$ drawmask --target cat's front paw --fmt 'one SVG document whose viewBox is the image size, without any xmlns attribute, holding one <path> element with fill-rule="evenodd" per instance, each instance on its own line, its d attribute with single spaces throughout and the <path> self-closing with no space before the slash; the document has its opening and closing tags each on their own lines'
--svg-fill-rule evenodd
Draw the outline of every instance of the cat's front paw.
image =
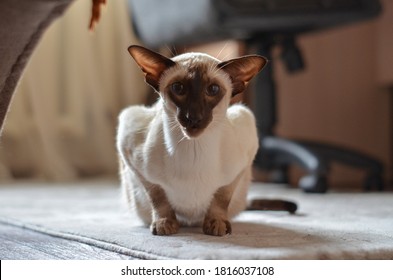
<svg viewBox="0 0 393 280">
<path fill-rule="evenodd" d="M 227 220 L 216 218 L 208 218 L 204 220 L 203 227 L 203 232 L 208 235 L 218 236 L 222 236 L 227 234 L 231 234 L 232 231 L 230 222 Z"/>
<path fill-rule="evenodd" d="M 150 227 L 150 229 L 153 235 L 169 235 L 174 234 L 178 232 L 180 226 L 177 220 L 175 219 L 164 218 L 160 218 L 159 220 L 153 221 Z"/>
</svg>

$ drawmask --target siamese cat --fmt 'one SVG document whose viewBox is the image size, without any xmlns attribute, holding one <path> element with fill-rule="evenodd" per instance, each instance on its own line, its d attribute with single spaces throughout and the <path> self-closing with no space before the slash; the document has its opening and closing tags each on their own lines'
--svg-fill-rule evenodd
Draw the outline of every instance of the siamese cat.
<svg viewBox="0 0 393 280">
<path fill-rule="evenodd" d="M 180 225 L 201 226 L 206 235 L 222 236 L 231 233 L 230 219 L 247 208 L 247 193 L 251 180 L 252 164 L 258 148 L 258 138 L 254 115 L 246 106 L 239 104 L 230 105 L 233 97 L 244 91 L 248 83 L 267 64 L 267 59 L 257 55 L 245 56 L 222 62 L 206 54 L 198 53 L 187 53 L 169 58 L 140 46 L 133 45 L 127 49 L 144 74 L 145 80 L 159 95 L 159 99 L 152 107 L 130 106 L 120 113 L 117 140 L 117 147 L 120 160 L 120 173 L 121 185 L 131 210 L 136 212 L 154 235 L 170 235 L 178 232 Z M 270 201 L 258 200 L 251 203 L 252 209 L 265 209 L 295 211 L 297 205 L 283 201 Z"/>
</svg>

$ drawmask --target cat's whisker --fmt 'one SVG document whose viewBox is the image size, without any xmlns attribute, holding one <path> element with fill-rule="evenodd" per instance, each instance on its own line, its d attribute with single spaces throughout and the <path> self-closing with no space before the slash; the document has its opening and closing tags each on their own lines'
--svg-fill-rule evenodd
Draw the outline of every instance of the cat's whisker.
<svg viewBox="0 0 393 280">
<path fill-rule="evenodd" d="M 187 138 L 184 134 L 183 136 L 177 143 L 178 146 L 182 141 L 187 140 Z"/>
<path fill-rule="evenodd" d="M 171 48 L 167 45 L 164 46 L 169 50 L 169 51 L 172 57 L 175 57 L 176 55 L 177 54 L 173 52 L 172 48 Z"/>
<path fill-rule="evenodd" d="M 226 61 L 228 58 L 229 57 L 233 55 L 233 52 L 228 52 L 222 59 L 222 61 Z"/>
<path fill-rule="evenodd" d="M 216 56 L 216 57 L 220 59 L 219 56 L 220 58 L 220 56 L 223 51 L 227 46 L 228 45 L 228 41 L 226 41 L 224 46 L 223 46 L 219 52 Z M 225 60 L 223 59 L 221 59 L 221 60 Z"/>
<path fill-rule="evenodd" d="M 179 54 L 177 50 L 175 45 L 173 45 L 173 48 L 176 56 Z"/>
<path fill-rule="evenodd" d="M 215 62 L 211 62 L 209 65 L 209 73 L 212 73 L 210 74 L 215 75 L 216 73 L 219 69 L 217 67 L 217 63 Z"/>
<path fill-rule="evenodd" d="M 209 63 L 208 66 L 208 73 L 210 73 L 215 72 L 213 71 L 215 67 L 214 63 Z"/>
<path fill-rule="evenodd" d="M 169 128 L 171 131 L 175 131 L 174 130 L 179 128 L 179 122 L 178 124 L 177 120 L 169 120 Z"/>
<path fill-rule="evenodd" d="M 218 72 L 223 69 L 221 68 L 223 67 L 217 67 L 217 65 L 213 65 L 215 66 L 213 70 L 211 75 L 214 76 L 218 75 Z M 231 62 L 227 63 L 230 64 L 231 64 Z"/>
</svg>

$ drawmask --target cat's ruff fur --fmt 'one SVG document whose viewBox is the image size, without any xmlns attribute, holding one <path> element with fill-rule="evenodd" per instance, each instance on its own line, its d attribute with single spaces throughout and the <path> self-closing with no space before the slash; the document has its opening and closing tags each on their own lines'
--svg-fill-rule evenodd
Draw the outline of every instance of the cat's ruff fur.
<svg viewBox="0 0 393 280">
<path fill-rule="evenodd" d="M 122 187 L 130 207 L 131 211 L 135 211 L 144 222 L 148 225 L 154 222 L 155 217 L 152 200 L 146 187 L 162 188 L 170 205 L 175 213 L 177 219 L 181 224 L 192 225 L 199 225 L 203 222 L 215 195 L 222 186 L 229 186 L 229 203 L 225 219 L 229 219 L 246 208 L 246 197 L 251 178 L 251 166 L 258 148 L 258 140 L 255 120 L 252 112 L 246 107 L 240 104 L 230 105 L 232 94 L 232 77 L 222 69 L 216 68 L 220 61 L 208 55 L 199 53 L 189 53 L 172 58 L 176 65 L 164 71 L 160 77 L 158 91 L 160 98 L 152 107 L 138 106 L 131 106 L 122 111 L 119 117 L 119 123 L 117 139 L 117 147 L 120 159 L 120 175 Z M 177 120 L 177 109 L 175 105 L 165 92 L 165 85 L 176 76 L 180 77 L 187 74 L 188 69 L 195 65 L 207 65 L 205 74 L 212 78 L 223 87 L 225 94 L 212 111 L 213 119 L 200 135 L 191 138 Z"/>
</svg>

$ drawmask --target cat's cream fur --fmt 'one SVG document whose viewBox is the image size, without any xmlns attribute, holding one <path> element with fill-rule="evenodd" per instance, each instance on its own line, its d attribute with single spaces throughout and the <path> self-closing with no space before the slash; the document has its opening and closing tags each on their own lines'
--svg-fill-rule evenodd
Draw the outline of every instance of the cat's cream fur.
<svg viewBox="0 0 393 280">
<path fill-rule="evenodd" d="M 216 67 L 221 62 L 210 56 L 200 53 L 188 53 L 171 58 L 175 64 L 162 72 L 159 78 L 158 89 L 159 99 L 152 107 L 138 106 L 130 106 L 120 113 L 117 140 L 117 147 L 120 159 L 120 175 L 122 187 L 128 200 L 131 211 L 136 211 L 139 216 L 147 225 L 151 225 L 154 234 L 169 234 L 177 232 L 178 226 L 177 221 L 186 225 L 203 225 L 206 234 L 221 235 L 231 232 L 228 220 L 246 208 L 246 193 L 251 180 L 251 166 L 258 148 L 258 139 L 254 115 L 246 106 L 239 104 L 231 105 L 233 78 L 224 70 Z M 177 107 L 166 92 L 166 87 L 173 79 L 187 75 L 190 67 L 197 64 L 206 65 L 206 75 L 220 84 L 225 94 L 212 111 L 213 119 L 205 129 L 197 136 L 190 136 L 177 120 Z M 155 201 L 155 196 L 168 202 Z"/>
</svg>

